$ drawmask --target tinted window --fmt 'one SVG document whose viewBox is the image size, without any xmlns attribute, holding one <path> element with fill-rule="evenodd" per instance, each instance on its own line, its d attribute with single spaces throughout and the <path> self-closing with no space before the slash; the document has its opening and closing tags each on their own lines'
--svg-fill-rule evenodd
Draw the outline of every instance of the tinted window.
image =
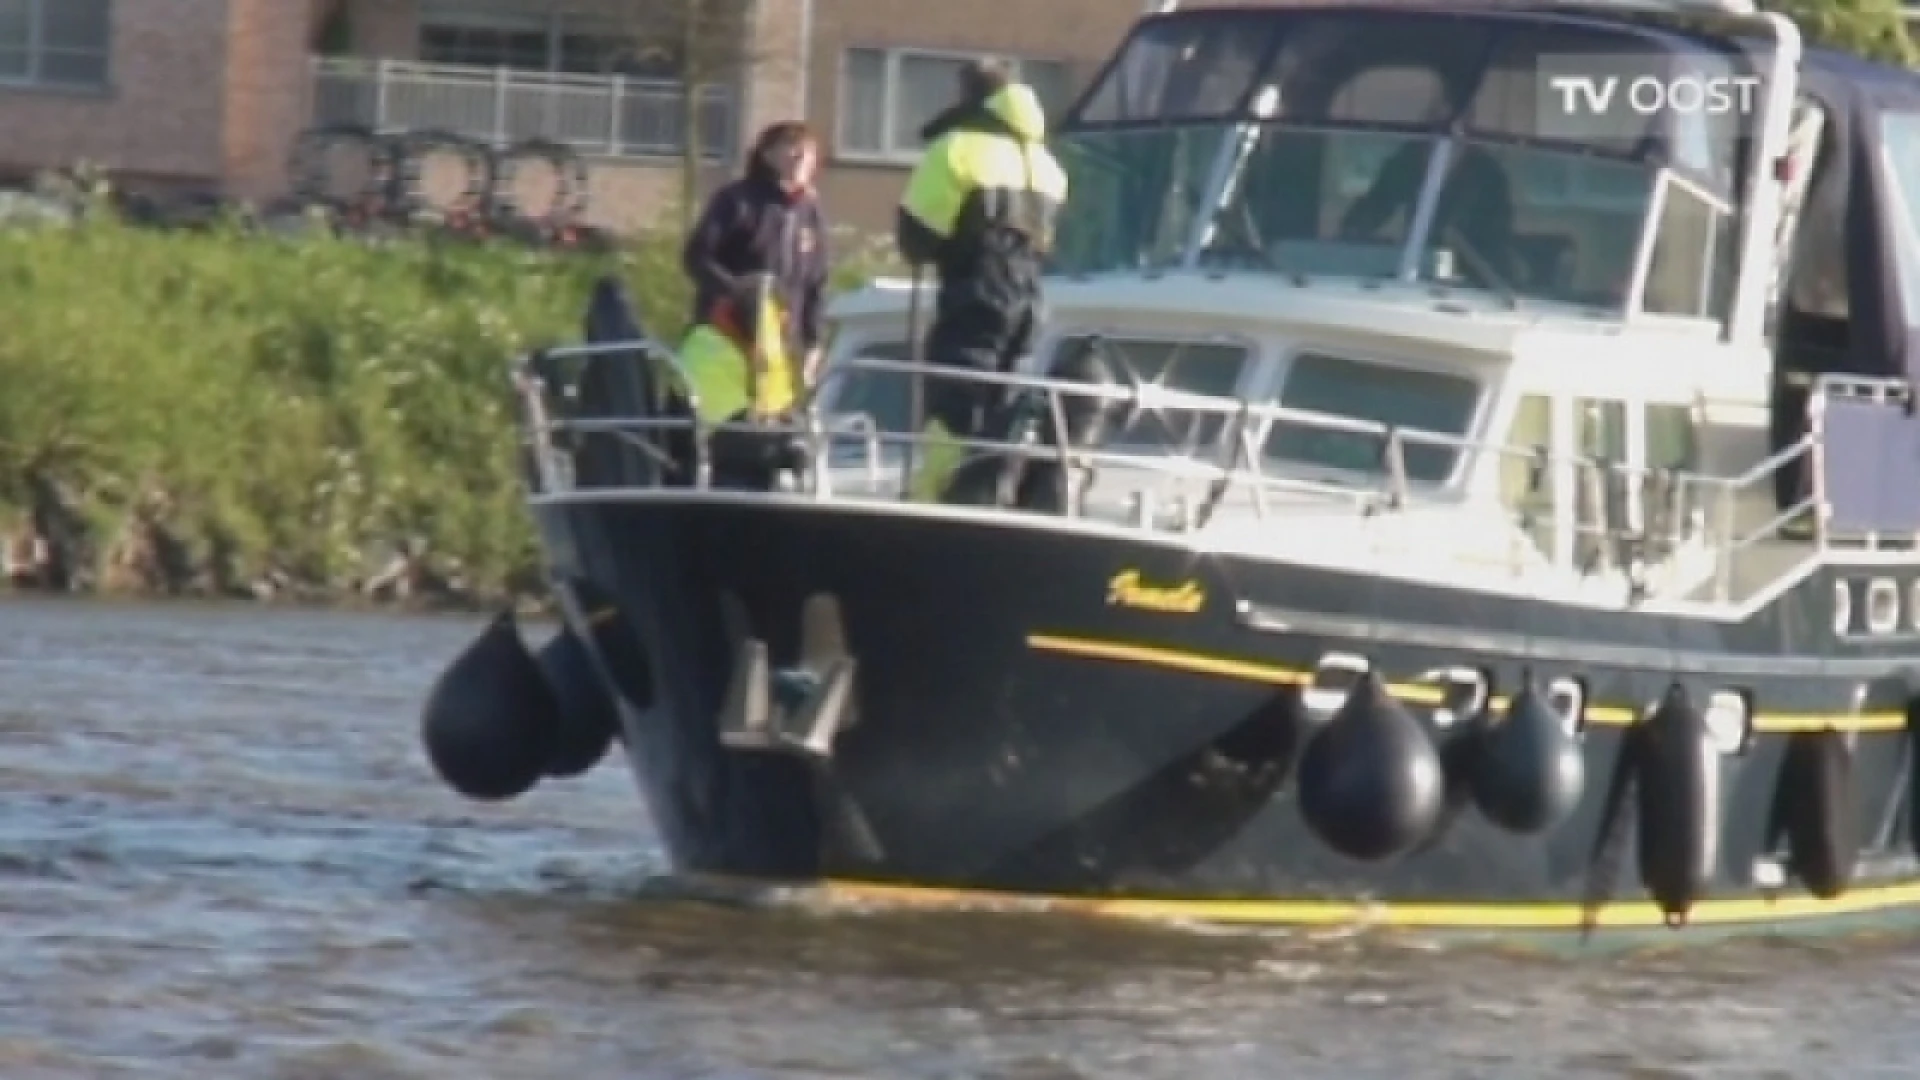
<svg viewBox="0 0 1920 1080">
<path fill-rule="evenodd" d="M 1200 255 L 1201 266 L 1366 277 L 1387 277 L 1397 271 L 1413 218 L 1411 209 L 1426 175 L 1436 138 L 1426 135 L 1376 131 L 1297 130 L 1275 125 L 1263 129 Z"/>
<path fill-rule="evenodd" d="M 1083 131 L 1058 139 L 1055 150 L 1070 179 L 1071 197 L 1063 209 L 1049 269 L 1065 273 L 1154 268 L 1176 264 L 1182 259 L 1202 205 L 1203 194 L 1229 129 L 1223 124 Z"/>
<path fill-rule="evenodd" d="M 1423 280 L 1485 288 L 1561 302 L 1617 309 L 1625 300 L 1653 187 L 1653 173 L 1648 167 L 1615 159 L 1511 145 L 1468 143 L 1453 160 L 1441 193 L 1419 268 Z"/>
<path fill-rule="evenodd" d="M 1887 209 L 1892 218 L 1888 225 L 1898 262 L 1901 291 L 1907 325 L 1920 327 L 1920 114 L 1896 113 L 1882 116 L 1881 149 L 1893 188 Z"/>
<path fill-rule="evenodd" d="M 1684 182 L 1670 181 L 1656 230 L 1643 299 L 1644 311 L 1656 314 L 1721 319 L 1726 316 L 1737 264 L 1736 233 L 1730 214 Z"/>
<path fill-rule="evenodd" d="M 1163 119 L 1218 117 L 1238 111 L 1266 55 L 1274 20 L 1261 18 L 1204 16 L 1152 21 L 1139 27 L 1124 45 L 1120 55 L 1086 99 L 1076 118 L 1079 123 L 1099 125 Z"/>
<path fill-rule="evenodd" d="M 1480 387 L 1472 380 L 1447 373 L 1365 362 L 1308 351 L 1295 357 L 1280 393 L 1280 404 L 1288 408 L 1457 437 L 1465 435 L 1478 401 Z M 1264 453 L 1271 461 L 1373 473 L 1381 472 L 1381 440 L 1375 435 L 1343 432 L 1281 422 L 1269 434 Z M 1443 483 L 1457 458 L 1457 450 L 1451 447 L 1406 444 L 1404 457 L 1408 479 L 1426 483 Z"/>
<path fill-rule="evenodd" d="M 1131 378 L 1170 389 L 1234 399 L 1249 353 L 1243 346 L 1210 342 L 1107 338 L 1104 342 L 1108 361 L 1124 367 L 1121 379 Z M 1110 444 L 1149 449 L 1192 450 L 1206 446 L 1217 438 L 1226 418 L 1188 411 L 1142 412 L 1124 429 L 1113 434 Z M 1056 360 L 1081 347 L 1084 337 L 1064 338 L 1054 353 Z"/>
<path fill-rule="evenodd" d="M 1238 119 L 1253 101 L 1273 100 L 1263 119 L 1312 125 L 1349 124 L 1447 129 L 1462 120 L 1470 132 L 1496 137 L 1565 142 L 1625 157 L 1655 152 L 1720 193 L 1729 189 L 1740 117 L 1729 114 L 1667 111 L 1612 116 L 1595 132 L 1577 131 L 1579 115 L 1554 108 L 1543 82 L 1552 72 L 1597 77 L 1751 74 L 1748 60 L 1633 27 L 1561 24 L 1491 13 L 1443 13 L 1402 8 L 1392 11 L 1207 11 L 1150 20 L 1134 32 L 1074 118 L 1079 125 L 1111 125 L 1163 120 Z"/>
<path fill-rule="evenodd" d="M 1824 111 L 1814 102 L 1802 96 L 1795 122 L 1795 136 L 1797 141 L 1818 140 L 1811 153 L 1802 148 L 1796 155 L 1800 169 L 1807 173 L 1785 266 L 1780 272 L 1786 277 L 1784 306 L 1799 314 L 1843 320 L 1849 317 L 1848 287 L 1849 279 L 1845 257 L 1845 208 L 1844 171 L 1836 167 L 1840 157 L 1835 128 L 1827 122 Z"/>
<path fill-rule="evenodd" d="M 1789 306 L 1802 314 L 1844 319 L 1850 316 L 1848 265 L 1846 255 L 1846 211 L 1848 205 L 1844 171 L 1837 166 L 1840 155 L 1833 127 L 1825 131 L 1800 216 L 1791 255 L 1792 262 L 1787 292 Z"/>
<path fill-rule="evenodd" d="M 1450 121 L 1473 86 L 1487 50 L 1491 28 L 1486 22 L 1403 13 L 1391 21 L 1365 15 L 1321 14 L 1291 18 L 1263 82 L 1278 89 L 1281 101 L 1275 119 L 1323 122 L 1415 125 L 1437 129 Z"/>
</svg>

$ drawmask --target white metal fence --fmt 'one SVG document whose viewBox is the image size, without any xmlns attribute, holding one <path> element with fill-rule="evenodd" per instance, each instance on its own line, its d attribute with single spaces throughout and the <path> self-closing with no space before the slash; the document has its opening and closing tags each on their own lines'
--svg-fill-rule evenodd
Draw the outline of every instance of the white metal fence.
<svg viewBox="0 0 1920 1080">
<path fill-rule="evenodd" d="M 568 74 L 342 57 L 315 57 L 313 81 L 313 121 L 317 124 L 363 124 L 380 131 L 442 129 L 503 145 L 531 138 L 545 138 L 573 145 L 580 153 L 621 157 L 661 157 L 681 154 L 685 112 L 680 84 L 673 81 Z M 730 157 L 738 139 L 736 99 L 727 86 L 701 87 L 697 99 L 701 153 L 711 159 Z"/>
</svg>

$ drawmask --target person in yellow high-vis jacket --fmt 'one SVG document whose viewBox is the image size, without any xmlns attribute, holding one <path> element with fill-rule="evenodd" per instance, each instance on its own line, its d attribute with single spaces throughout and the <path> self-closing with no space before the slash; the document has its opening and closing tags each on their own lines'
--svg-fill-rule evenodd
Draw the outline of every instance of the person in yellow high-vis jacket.
<svg viewBox="0 0 1920 1080">
<path fill-rule="evenodd" d="M 931 143 L 912 173 L 897 215 L 896 243 L 905 260 L 917 267 L 931 263 L 940 277 L 934 317 L 925 342 L 926 363 L 1004 374 L 1031 348 L 1041 298 L 1040 265 L 1052 246 L 1055 221 L 1068 193 L 1067 175 L 1045 146 L 1046 116 L 1032 89 L 1009 79 L 1005 65 L 986 61 L 963 72 L 960 102 L 933 120 L 920 134 Z M 913 484 L 916 498 L 936 498 L 965 454 L 948 437 L 990 438 L 1006 395 L 993 385 L 929 376 L 924 379 L 929 441 Z"/>
<path fill-rule="evenodd" d="M 798 400 L 798 383 L 789 353 L 782 310 L 764 275 L 753 275 L 711 306 L 707 320 L 694 325 L 682 343 L 678 359 L 695 399 L 699 418 L 710 425 L 732 425 L 731 429 L 715 431 L 711 445 L 715 486 L 764 488 L 771 485 L 774 473 L 790 464 L 790 441 L 784 429 Z"/>
</svg>

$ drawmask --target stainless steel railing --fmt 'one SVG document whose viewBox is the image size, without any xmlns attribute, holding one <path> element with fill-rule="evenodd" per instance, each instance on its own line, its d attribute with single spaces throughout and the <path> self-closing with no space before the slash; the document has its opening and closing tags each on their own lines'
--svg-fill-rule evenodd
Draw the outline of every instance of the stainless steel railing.
<svg viewBox="0 0 1920 1080">
<path fill-rule="evenodd" d="M 794 419 L 777 425 L 707 424 L 694 415 L 591 417 L 572 415 L 565 388 L 548 385 L 525 359 L 516 368 L 529 448 L 544 464 L 532 476 L 536 494 L 580 493 L 552 462 L 566 455 L 554 444 L 558 436 L 610 436 L 643 453 L 658 455 L 657 435 L 673 430 L 690 431 L 696 454 L 688 481 L 695 487 L 711 483 L 711 438 L 721 430 L 776 431 L 803 443 L 813 464 L 798 480 L 798 490 L 812 498 L 902 499 L 904 488 L 883 482 L 911 446 L 923 451 L 931 441 L 925 432 L 888 430 L 873 416 L 822 413 L 834 382 L 864 374 L 969 381 L 1039 398 L 1058 431 L 1067 400 L 1103 401 L 1132 416 L 1153 412 L 1219 418 L 1222 433 L 1205 454 L 1170 453 L 1125 446 L 1074 446 L 1050 440 L 1018 442 L 1000 438 L 946 439 L 963 450 L 1015 459 L 1050 461 L 1067 472 L 1124 471 L 1147 482 L 1172 480 L 1205 484 L 1197 511 L 1176 516 L 1183 528 L 1205 528 L 1229 491 L 1244 492 L 1256 520 L 1275 515 L 1275 500 L 1308 498 L 1372 515 L 1415 508 L 1472 505 L 1486 497 L 1464 480 L 1488 458 L 1524 463 L 1529 483 L 1519 505 L 1499 505 L 1524 532 L 1550 523 L 1552 566 L 1584 572 L 1660 562 L 1692 542 L 1714 555 L 1711 596 L 1723 602 L 1737 599 L 1734 567 L 1743 554 L 1805 520 L 1812 530 L 1800 543 L 1810 552 L 1850 541 L 1821 528 L 1823 496 L 1816 481 L 1797 502 L 1757 522 L 1743 520 L 1740 508 L 1784 469 L 1814 462 L 1821 438 L 1818 429 L 1735 475 L 1720 476 L 1663 468 L 1641 468 L 1588 455 L 1560 455 L 1543 446 L 1514 446 L 1282 406 L 1164 388 L 1153 384 L 1099 385 L 1043 376 L 993 373 L 866 358 L 836 362 L 804 397 Z M 1274 431 L 1286 425 L 1370 441 L 1373 453 L 1367 468 L 1304 470 L 1270 459 L 1264 448 Z M 543 363 L 636 357 L 691 398 L 685 373 L 669 351 L 652 342 L 622 342 L 547 350 Z M 1444 480 L 1409 478 L 1408 451 L 1424 446 L 1456 454 Z M 1072 501 L 1061 512 L 1070 518 L 1086 511 Z M 1823 391 L 1858 381 L 1835 378 Z M 1136 523 L 1158 528 L 1148 513 Z"/>
</svg>

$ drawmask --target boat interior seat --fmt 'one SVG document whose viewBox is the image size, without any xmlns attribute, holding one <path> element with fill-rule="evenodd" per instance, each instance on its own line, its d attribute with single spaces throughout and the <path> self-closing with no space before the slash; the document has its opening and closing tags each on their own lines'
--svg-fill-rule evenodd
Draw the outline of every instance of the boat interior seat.
<svg viewBox="0 0 1920 1080">
<path fill-rule="evenodd" d="M 1575 250 L 1573 238 L 1565 233 L 1515 233 L 1513 240 L 1514 262 L 1520 269 L 1524 279 L 1520 284 L 1531 289 L 1559 293 L 1572 289 Z"/>
</svg>

